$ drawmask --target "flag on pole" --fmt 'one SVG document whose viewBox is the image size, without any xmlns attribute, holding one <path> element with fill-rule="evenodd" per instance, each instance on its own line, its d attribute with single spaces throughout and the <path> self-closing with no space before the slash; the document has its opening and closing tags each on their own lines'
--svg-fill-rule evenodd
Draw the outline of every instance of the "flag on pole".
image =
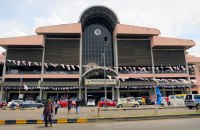
<svg viewBox="0 0 200 130">
<path fill-rule="evenodd" d="M 156 90 L 157 100 L 157 105 L 161 105 L 162 99 L 162 95 L 158 87 L 159 86 L 156 86 Z"/>
<path fill-rule="evenodd" d="M 24 84 L 24 89 L 27 90 L 28 90 L 28 88 L 26 84 Z"/>
</svg>

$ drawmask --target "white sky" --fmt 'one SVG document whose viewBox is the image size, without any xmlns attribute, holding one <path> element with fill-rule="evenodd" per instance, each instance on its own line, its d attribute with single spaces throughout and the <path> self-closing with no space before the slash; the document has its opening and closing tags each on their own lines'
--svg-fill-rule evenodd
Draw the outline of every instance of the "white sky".
<svg viewBox="0 0 200 130">
<path fill-rule="evenodd" d="M 190 49 L 189 53 L 200 57 L 200 0 L 124 0 L 122 1 L 114 0 L 53 0 L 1 0 L 0 7 L 0 38 L 9 37 L 29 35 L 35 35 L 35 28 L 41 26 L 53 25 L 60 24 L 77 23 L 80 15 L 83 10 L 88 7 L 92 5 L 103 5 L 107 6 L 113 10 L 118 16 L 120 23 L 125 24 L 148 27 L 156 28 L 161 31 L 161 36 L 169 37 L 173 37 L 185 39 L 190 39 L 195 41 L 196 46 Z"/>
</svg>

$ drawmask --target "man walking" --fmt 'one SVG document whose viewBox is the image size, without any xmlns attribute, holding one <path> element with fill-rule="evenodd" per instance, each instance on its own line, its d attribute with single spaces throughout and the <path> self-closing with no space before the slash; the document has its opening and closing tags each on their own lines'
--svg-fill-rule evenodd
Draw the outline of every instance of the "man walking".
<svg viewBox="0 0 200 130">
<path fill-rule="evenodd" d="M 52 118 L 53 110 L 53 106 L 50 99 L 48 99 L 44 107 L 43 114 L 44 115 L 45 127 L 49 126 L 48 125 L 48 124 L 47 117 L 49 121 L 51 126 L 52 126 Z"/>
<path fill-rule="evenodd" d="M 80 113 L 79 112 L 79 108 L 81 101 L 79 98 L 77 98 L 76 103 L 76 114 Z"/>
</svg>

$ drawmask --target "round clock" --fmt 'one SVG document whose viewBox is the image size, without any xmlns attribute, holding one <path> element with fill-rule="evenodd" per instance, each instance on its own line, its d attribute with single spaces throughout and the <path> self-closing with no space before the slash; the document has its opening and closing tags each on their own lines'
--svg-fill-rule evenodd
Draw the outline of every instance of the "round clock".
<svg viewBox="0 0 200 130">
<path fill-rule="evenodd" d="M 101 30 L 99 29 L 95 29 L 94 32 L 94 34 L 98 36 L 101 35 Z"/>
</svg>

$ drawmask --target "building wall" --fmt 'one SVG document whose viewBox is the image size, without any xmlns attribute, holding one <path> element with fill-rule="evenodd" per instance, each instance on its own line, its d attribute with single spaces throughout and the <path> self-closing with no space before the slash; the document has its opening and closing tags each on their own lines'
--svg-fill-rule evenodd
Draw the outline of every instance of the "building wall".
<svg viewBox="0 0 200 130">
<path fill-rule="evenodd" d="M 79 56 L 80 40 L 78 39 L 57 39 L 59 40 L 53 39 L 48 39 L 46 40 L 45 49 L 45 58 L 44 62 L 47 63 L 65 64 L 74 65 L 78 65 L 79 63 Z"/>
<path fill-rule="evenodd" d="M 42 62 L 42 55 L 43 49 L 41 48 L 8 48 L 7 51 L 7 59 L 14 60 L 16 60 L 16 64 L 18 59 L 20 61 L 25 61 L 38 62 Z M 12 62 L 7 62 L 6 65 L 12 66 L 16 66 L 17 65 Z M 21 62 L 20 66 L 24 66 Z"/>
<path fill-rule="evenodd" d="M 156 66 L 158 66 L 165 65 L 163 66 L 167 65 L 165 66 L 172 65 L 184 65 L 184 67 L 186 63 L 185 60 L 184 50 L 176 50 L 170 49 L 172 50 L 168 49 L 155 49 L 157 50 L 153 50 L 154 60 L 155 67 Z"/>
<path fill-rule="evenodd" d="M 117 41 L 118 45 L 118 62 L 119 66 L 151 66 L 152 64 L 151 59 L 151 55 L 150 44 L 149 40 L 136 40 L 132 39 L 134 40 L 119 40 Z"/>
</svg>

